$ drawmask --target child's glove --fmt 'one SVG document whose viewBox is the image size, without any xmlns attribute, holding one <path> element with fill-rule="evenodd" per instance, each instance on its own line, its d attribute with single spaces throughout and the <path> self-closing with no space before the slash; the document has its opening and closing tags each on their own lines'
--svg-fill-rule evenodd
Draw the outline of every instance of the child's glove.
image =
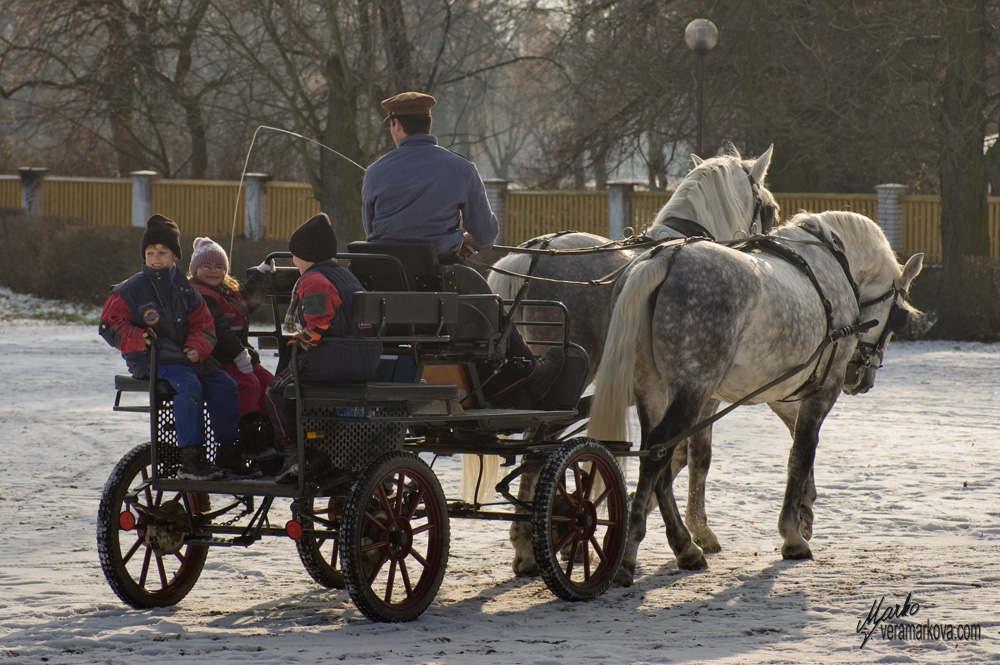
<svg viewBox="0 0 1000 665">
<path fill-rule="evenodd" d="M 241 373 L 246 374 L 250 374 L 253 372 L 251 356 L 247 350 L 243 349 L 233 360 L 233 362 Z"/>
<path fill-rule="evenodd" d="M 265 261 L 256 267 L 256 270 L 262 273 L 267 273 L 276 271 L 272 261 Z"/>
<path fill-rule="evenodd" d="M 307 329 L 300 332 L 291 339 L 288 344 L 291 345 L 297 342 L 303 350 L 308 350 L 316 347 L 323 335 L 329 330 L 329 326 L 322 326 L 311 330 Z"/>
</svg>

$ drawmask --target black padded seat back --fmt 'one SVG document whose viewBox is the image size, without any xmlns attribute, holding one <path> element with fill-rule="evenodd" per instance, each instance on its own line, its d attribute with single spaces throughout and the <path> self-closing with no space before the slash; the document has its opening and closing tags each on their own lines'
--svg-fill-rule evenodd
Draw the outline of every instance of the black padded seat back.
<svg viewBox="0 0 1000 665">
<path fill-rule="evenodd" d="M 453 343 L 487 342 L 499 333 L 503 322 L 503 311 L 502 302 L 499 296 L 490 293 L 482 294 L 458 295 L 458 320 L 447 328 Z"/>
<path fill-rule="evenodd" d="M 457 264 L 442 266 L 442 273 L 445 290 L 454 290 L 461 294 L 489 294 L 493 293 L 484 277 L 474 269 L 466 265 Z"/>
<path fill-rule="evenodd" d="M 445 291 L 441 277 L 441 271 L 435 246 L 430 243 L 389 243 L 362 241 L 355 241 L 348 244 L 348 254 L 387 255 L 396 261 L 377 256 L 363 256 L 351 257 L 349 268 L 367 290 L 374 291 Z"/>
</svg>

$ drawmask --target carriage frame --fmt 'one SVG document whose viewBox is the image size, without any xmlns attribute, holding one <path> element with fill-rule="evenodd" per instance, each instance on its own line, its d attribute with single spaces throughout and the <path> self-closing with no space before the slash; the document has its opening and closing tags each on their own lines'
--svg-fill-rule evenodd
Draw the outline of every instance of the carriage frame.
<svg viewBox="0 0 1000 665">
<path fill-rule="evenodd" d="M 628 502 L 623 475 L 613 455 L 627 452 L 631 444 L 565 436 L 566 428 L 579 419 L 578 405 L 589 367 L 585 350 L 569 342 L 570 314 L 560 302 L 503 300 L 493 294 L 452 291 L 462 274 L 437 264 L 426 249 L 383 247 L 375 254 L 368 243 L 352 243 L 351 252 L 338 255 L 370 290 L 355 294 L 354 320 L 377 328 L 369 343 L 382 344 L 383 356 L 376 379 L 364 384 L 307 384 L 299 380 L 291 336 L 280 328 L 297 270 L 279 265 L 266 279 L 273 328 L 250 332 L 261 341 L 271 339 L 296 378 L 288 388 L 295 401 L 300 472 L 295 484 L 278 484 L 270 475 L 259 479 L 184 480 L 173 477 L 180 462 L 173 431 L 170 386 L 156 379 L 154 346 L 150 380 L 117 375 L 114 411 L 149 413 L 150 440 L 133 448 L 115 466 L 102 493 L 97 524 L 98 553 L 109 585 L 124 602 L 135 608 L 167 606 L 180 602 L 194 587 L 212 547 L 248 547 L 266 537 L 291 537 L 307 573 L 324 588 L 347 588 L 356 607 L 371 620 L 391 622 L 415 620 L 433 601 L 445 573 L 450 546 L 450 518 L 462 518 L 531 523 L 532 547 L 542 578 L 553 593 L 569 602 L 597 597 L 610 586 L 621 564 L 627 534 Z M 561 345 L 567 362 L 541 408 L 491 408 L 483 403 L 477 362 L 499 369 L 511 325 L 528 328 L 533 324 L 512 319 L 519 306 L 551 308 L 561 314 L 561 331 Z M 480 504 L 478 485 L 472 503 L 447 497 L 432 468 L 435 459 L 455 455 L 501 455 L 506 474 L 495 487 L 497 501 Z M 511 486 L 526 474 L 539 477 L 530 500 Z M 283 526 L 270 522 L 276 500 L 289 501 L 290 517 Z M 217 449 L 206 413 L 206 446 L 212 457 Z M 280 261 L 291 255 L 279 252 L 267 258 Z"/>
</svg>

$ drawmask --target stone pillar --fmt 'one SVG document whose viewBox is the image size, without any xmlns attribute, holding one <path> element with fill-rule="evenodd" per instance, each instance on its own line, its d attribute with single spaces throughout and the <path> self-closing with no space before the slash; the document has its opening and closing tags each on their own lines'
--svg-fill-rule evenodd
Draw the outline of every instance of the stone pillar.
<svg viewBox="0 0 1000 665">
<path fill-rule="evenodd" d="M 623 239 L 624 229 L 631 225 L 631 209 L 630 194 L 634 189 L 634 184 L 625 182 L 612 182 L 608 184 L 609 190 L 609 220 L 608 237 L 613 240 Z"/>
<path fill-rule="evenodd" d="M 498 220 L 499 228 L 499 232 L 495 244 L 501 245 L 506 244 L 506 236 L 505 232 L 506 218 L 506 196 L 508 188 L 508 182 L 503 179 L 485 179 L 484 183 L 490 205 Z"/>
<path fill-rule="evenodd" d="M 144 170 L 131 172 L 132 180 L 132 205 L 131 226 L 136 227 L 144 227 L 147 221 L 152 215 L 152 181 L 158 175 L 156 171 Z"/>
<path fill-rule="evenodd" d="M 245 194 L 245 234 L 248 239 L 255 241 L 265 239 L 267 230 L 267 194 L 265 184 L 271 179 L 269 175 L 264 173 L 246 173 L 245 178 L 246 189 Z"/>
<path fill-rule="evenodd" d="M 21 179 L 21 207 L 25 214 L 32 216 L 42 216 L 42 182 L 48 169 L 43 167 L 20 167 L 19 172 Z"/>
<path fill-rule="evenodd" d="M 883 184 L 875 186 L 877 194 L 877 220 L 887 237 L 893 250 L 898 254 L 902 254 L 903 248 L 903 219 L 902 206 L 899 198 L 905 191 L 905 185 L 897 184 Z"/>
</svg>

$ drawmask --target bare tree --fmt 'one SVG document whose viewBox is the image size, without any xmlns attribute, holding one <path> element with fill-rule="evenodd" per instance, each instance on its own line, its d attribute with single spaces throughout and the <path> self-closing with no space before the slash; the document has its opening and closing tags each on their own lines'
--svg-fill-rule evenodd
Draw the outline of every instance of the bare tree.
<svg viewBox="0 0 1000 665">
<path fill-rule="evenodd" d="M 208 163 L 206 124 L 200 100 L 206 89 L 197 85 L 191 76 L 200 28 L 209 0 L 180 0 L 171 3 L 158 0 L 73 0 L 4 0 L 5 28 L 0 35 L 0 95 L 15 102 L 15 118 L 22 130 L 47 139 L 58 149 L 52 160 L 61 166 L 74 145 L 106 144 L 114 153 L 114 171 L 119 174 L 151 167 L 170 177 L 181 172 L 204 178 Z M 75 159 L 86 161 L 86 151 L 79 150 Z"/>
</svg>

